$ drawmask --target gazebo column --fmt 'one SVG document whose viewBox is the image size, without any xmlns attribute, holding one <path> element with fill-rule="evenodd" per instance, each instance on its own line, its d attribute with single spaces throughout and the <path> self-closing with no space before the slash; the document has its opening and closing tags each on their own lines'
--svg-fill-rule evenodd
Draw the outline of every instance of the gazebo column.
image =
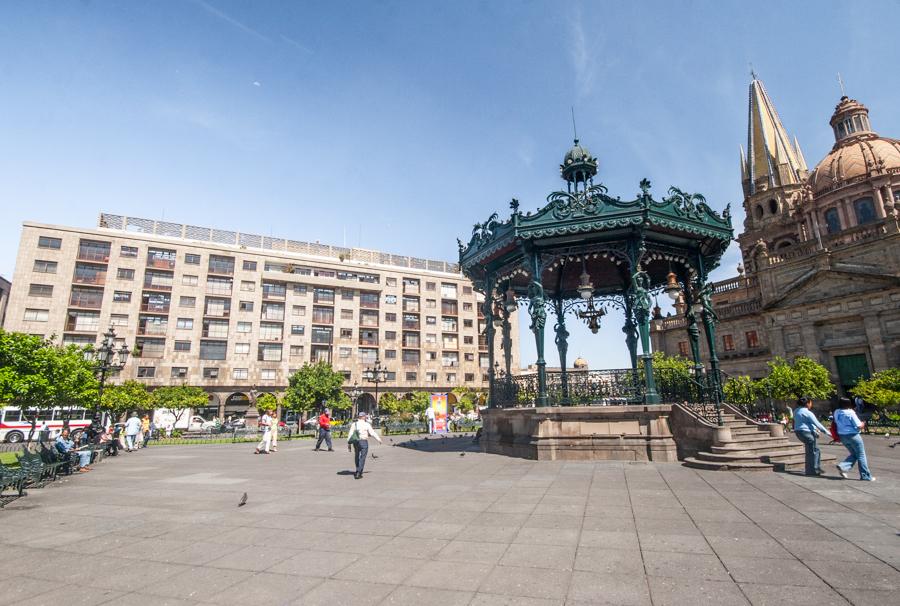
<svg viewBox="0 0 900 606">
<path fill-rule="evenodd" d="M 555 342 L 558 350 L 561 373 L 562 405 L 570 405 L 567 365 L 566 357 L 568 344 L 567 342 L 569 335 L 565 323 L 565 316 L 562 299 L 558 297 L 554 304 L 556 318 L 555 331 Z"/>
<path fill-rule="evenodd" d="M 638 338 L 636 332 L 636 326 L 634 316 L 634 311 L 632 308 L 630 298 L 626 295 L 624 298 L 625 318 L 625 322 L 622 329 L 625 335 L 626 345 L 628 349 L 631 363 L 631 367 L 633 371 L 637 371 L 638 366 L 637 361 L 637 344 Z"/>
<path fill-rule="evenodd" d="M 660 403 L 660 398 L 656 388 L 653 370 L 652 354 L 650 347 L 650 318 L 651 314 L 649 286 L 650 286 L 649 278 L 644 271 L 639 270 L 632 276 L 631 289 L 635 318 L 637 322 L 642 352 L 641 358 L 643 363 L 645 391 L 644 396 L 644 403 L 649 404 Z"/>
<path fill-rule="evenodd" d="M 700 351 L 699 338 L 699 330 L 696 317 L 693 311 L 693 296 L 689 288 L 684 289 L 685 308 L 686 330 L 688 335 L 692 358 L 694 363 L 695 377 L 699 378 L 703 371 L 703 365 Z M 686 279 L 685 284 L 690 284 Z"/>
<path fill-rule="evenodd" d="M 485 334 L 487 343 L 488 357 L 489 408 L 497 407 L 498 403 L 496 402 L 497 396 L 496 381 L 494 365 L 494 340 L 495 330 L 493 322 L 493 302 L 494 280 L 492 275 L 488 274 L 484 282 L 484 288 L 485 300 L 482 305 L 483 312 L 485 323 Z"/>
<path fill-rule="evenodd" d="M 532 252 L 530 256 L 531 274 L 531 282 L 529 286 L 529 312 L 531 319 L 530 327 L 535 337 L 537 357 L 536 361 L 538 382 L 538 390 L 536 400 L 536 406 L 547 406 L 547 399 L 546 363 L 544 355 L 544 332 L 546 321 L 546 315 L 544 291 L 541 281 L 542 269 L 538 252 Z"/>
<path fill-rule="evenodd" d="M 709 353 L 710 367 L 710 382 L 713 389 L 713 395 L 717 418 L 717 423 L 720 427 L 724 425 L 722 414 L 722 389 L 719 362 L 717 354 L 715 325 L 717 321 L 717 317 L 713 310 L 711 300 L 712 284 L 706 282 L 706 273 L 703 261 L 702 255 L 698 255 L 699 266 L 698 285 L 702 285 L 697 292 L 698 301 L 702 306 L 702 316 Z"/>
<path fill-rule="evenodd" d="M 504 360 L 505 376 L 507 381 L 511 380 L 512 376 L 512 342 L 511 333 L 510 312 L 504 306 L 503 311 L 502 338 L 504 353 Z"/>
</svg>

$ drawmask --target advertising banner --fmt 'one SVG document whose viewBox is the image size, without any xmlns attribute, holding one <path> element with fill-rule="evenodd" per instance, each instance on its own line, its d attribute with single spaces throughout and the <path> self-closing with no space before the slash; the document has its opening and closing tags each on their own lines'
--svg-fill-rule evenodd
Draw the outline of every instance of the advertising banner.
<svg viewBox="0 0 900 606">
<path fill-rule="evenodd" d="M 433 393 L 431 396 L 431 405 L 435 413 L 434 426 L 435 433 L 444 433 L 448 432 L 448 393 Z"/>
</svg>

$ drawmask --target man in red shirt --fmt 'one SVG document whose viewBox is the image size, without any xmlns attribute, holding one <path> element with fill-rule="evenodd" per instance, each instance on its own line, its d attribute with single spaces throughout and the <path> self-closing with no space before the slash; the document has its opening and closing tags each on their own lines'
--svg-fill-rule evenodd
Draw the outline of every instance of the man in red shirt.
<svg viewBox="0 0 900 606">
<path fill-rule="evenodd" d="M 318 452 L 323 441 L 325 441 L 328 452 L 333 452 L 331 433 L 331 424 L 330 411 L 326 408 L 318 418 L 319 430 L 317 442 L 314 450 Z"/>
</svg>

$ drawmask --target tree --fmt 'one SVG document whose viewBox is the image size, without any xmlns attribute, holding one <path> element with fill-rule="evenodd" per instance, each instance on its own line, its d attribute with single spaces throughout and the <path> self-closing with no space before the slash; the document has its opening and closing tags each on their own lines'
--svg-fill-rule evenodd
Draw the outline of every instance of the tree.
<svg viewBox="0 0 900 606">
<path fill-rule="evenodd" d="M 394 393 L 388 392 L 381 396 L 378 408 L 382 412 L 390 416 L 400 415 L 407 412 L 408 405 L 408 401 L 397 397 Z"/>
<path fill-rule="evenodd" d="M 756 403 L 759 396 L 760 386 L 752 379 L 748 376 L 738 376 L 734 377 L 729 377 L 723 386 L 724 395 L 727 402 L 745 408 L 749 407 Z"/>
<path fill-rule="evenodd" d="M 342 374 L 333 370 L 330 364 L 326 362 L 318 362 L 314 364 L 305 364 L 289 377 L 289 385 L 284 396 L 284 403 L 289 409 L 300 412 L 311 412 L 324 403 L 335 409 L 346 409 L 353 405 L 342 389 L 345 378 Z"/>
<path fill-rule="evenodd" d="M 664 352 L 652 352 L 653 374 L 657 389 L 659 393 L 684 399 L 690 391 L 693 379 L 693 363 L 686 358 L 679 356 L 667 356 Z M 643 360 L 639 360 L 638 369 L 643 372 Z M 638 380 L 643 381 L 639 376 Z"/>
<path fill-rule="evenodd" d="M 773 398 L 781 400 L 789 400 L 805 396 L 815 399 L 827 399 L 834 393 L 834 387 L 830 380 L 828 370 L 816 361 L 806 357 L 797 357 L 792 364 L 780 357 L 768 362 L 770 374 L 759 382 L 761 386 L 767 388 Z"/>
<path fill-rule="evenodd" d="M 271 393 L 262 393 L 257 397 L 256 402 L 257 409 L 262 410 L 260 411 L 276 410 L 278 405 L 278 397 Z"/>
<path fill-rule="evenodd" d="M 410 403 L 410 412 L 418 413 L 421 414 L 426 410 L 431 403 L 431 394 L 428 392 L 422 391 L 412 392 L 408 399 Z"/>
<path fill-rule="evenodd" d="M 862 397 L 866 402 L 883 409 L 900 407 L 900 368 L 893 368 L 874 373 L 870 379 L 860 379 L 856 385 L 851 391 L 854 395 Z"/>
<path fill-rule="evenodd" d="M 461 412 L 466 413 L 470 412 L 483 403 L 486 396 L 484 391 L 468 387 L 457 387 L 453 391 L 457 398 L 457 402 L 456 406 Z"/>
<path fill-rule="evenodd" d="M 153 391 L 151 401 L 154 408 L 164 409 L 175 417 L 174 425 L 178 423 L 187 410 L 204 406 L 208 403 L 209 398 L 205 391 L 199 387 L 184 385 L 159 387 Z"/>
<path fill-rule="evenodd" d="M 118 385 L 111 385 L 105 388 L 101 401 L 101 408 L 117 416 L 130 411 L 142 410 L 150 408 L 154 398 L 144 384 L 133 380 L 130 380 Z"/>
</svg>

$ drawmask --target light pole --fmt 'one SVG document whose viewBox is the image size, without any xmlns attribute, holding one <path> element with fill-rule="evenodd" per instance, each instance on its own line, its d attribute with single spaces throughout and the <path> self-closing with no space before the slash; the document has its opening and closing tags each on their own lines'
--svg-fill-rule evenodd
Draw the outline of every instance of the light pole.
<svg viewBox="0 0 900 606">
<path fill-rule="evenodd" d="M 386 381 L 387 369 L 382 367 L 380 359 L 377 357 L 374 366 L 366 369 L 363 372 L 363 378 L 367 381 L 375 384 L 375 404 L 373 417 L 377 417 L 378 409 L 378 388 L 379 384 Z"/>
<path fill-rule="evenodd" d="M 352 418 L 356 417 L 358 412 L 357 408 L 357 404 L 358 398 L 362 395 L 362 391 L 359 388 L 358 384 L 354 383 L 353 387 L 348 394 L 352 399 L 351 414 Z"/>
<path fill-rule="evenodd" d="M 94 417 L 99 413 L 102 403 L 102 398 L 107 377 L 111 374 L 116 373 L 123 369 L 130 353 L 128 346 L 124 344 L 116 351 L 115 342 L 116 332 L 112 326 L 106 332 L 99 348 L 92 353 L 95 364 L 94 371 L 98 376 L 99 382 L 98 395 Z"/>
</svg>

